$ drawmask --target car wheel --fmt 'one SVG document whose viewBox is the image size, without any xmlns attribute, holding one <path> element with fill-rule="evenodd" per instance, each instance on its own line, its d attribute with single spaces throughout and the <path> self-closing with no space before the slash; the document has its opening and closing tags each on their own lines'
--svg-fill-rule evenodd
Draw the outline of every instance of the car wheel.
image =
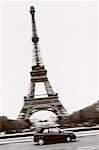
<svg viewBox="0 0 99 150">
<path fill-rule="evenodd" d="M 66 139 L 67 142 L 70 142 L 71 140 L 70 136 L 69 138 L 68 136 Z"/>
<path fill-rule="evenodd" d="M 43 139 L 39 139 L 38 142 L 39 145 L 43 145 L 44 144 L 44 140 Z"/>
</svg>

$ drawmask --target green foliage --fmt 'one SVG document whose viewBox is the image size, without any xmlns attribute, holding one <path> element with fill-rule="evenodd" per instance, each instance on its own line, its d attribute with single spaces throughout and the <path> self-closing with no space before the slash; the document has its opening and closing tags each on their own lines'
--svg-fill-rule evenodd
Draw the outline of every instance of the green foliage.
<svg viewBox="0 0 99 150">
<path fill-rule="evenodd" d="M 29 128 L 30 127 L 30 123 L 29 120 L 24 121 L 26 120 L 13 120 L 9 119 L 5 116 L 1 116 L 0 119 L 0 132 L 6 131 L 7 132 L 14 131 L 19 132 L 23 129 Z"/>
<path fill-rule="evenodd" d="M 57 120 L 57 121 L 60 125 L 61 126 L 73 127 L 80 126 L 78 127 L 83 126 L 91 126 L 97 124 L 99 124 L 99 110 L 98 112 L 96 108 L 99 106 L 99 101 L 97 102 L 96 103 L 81 110 L 77 111 L 70 115 L 69 115 L 63 119 L 61 120 Z"/>
</svg>

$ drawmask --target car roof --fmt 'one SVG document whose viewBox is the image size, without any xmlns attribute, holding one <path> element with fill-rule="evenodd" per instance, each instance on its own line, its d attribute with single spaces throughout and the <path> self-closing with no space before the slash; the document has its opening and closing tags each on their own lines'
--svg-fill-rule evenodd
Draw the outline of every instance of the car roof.
<svg viewBox="0 0 99 150">
<path fill-rule="evenodd" d="M 53 126 L 55 127 L 51 126 L 47 126 L 49 127 L 40 127 L 40 129 L 44 129 L 55 128 L 59 128 L 60 130 L 60 128 L 56 126 L 57 127 Z"/>
<path fill-rule="evenodd" d="M 57 128 L 59 129 L 61 128 L 55 127 L 50 126 L 52 127 L 40 127 L 35 129 L 38 131 L 38 132 L 45 129 Z"/>
</svg>

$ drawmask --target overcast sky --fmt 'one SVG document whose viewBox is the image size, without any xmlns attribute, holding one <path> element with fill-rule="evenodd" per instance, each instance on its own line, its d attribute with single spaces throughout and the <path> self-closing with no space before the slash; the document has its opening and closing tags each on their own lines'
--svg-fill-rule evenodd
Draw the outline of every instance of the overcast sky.
<svg viewBox="0 0 99 150">
<path fill-rule="evenodd" d="M 83 108 L 96 102 L 98 94 L 97 83 L 98 82 L 97 77 L 98 60 L 97 59 L 97 5 L 95 1 L 47 1 L 31 2 L 23 1 L 9 2 L 0 2 L 0 115 L 5 115 L 11 118 L 16 119 L 24 103 L 23 96 L 27 95 L 29 87 L 30 81 L 30 73 L 32 64 L 32 51 L 33 49 L 31 40 L 32 34 L 31 16 L 29 12 L 31 5 L 34 5 L 36 10 L 36 22 L 38 35 L 40 38 L 39 42 L 41 53 L 45 67 L 48 71 L 48 77 L 51 84 L 55 92 L 59 94 L 59 100 L 67 110 L 70 113 Z"/>
</svg>

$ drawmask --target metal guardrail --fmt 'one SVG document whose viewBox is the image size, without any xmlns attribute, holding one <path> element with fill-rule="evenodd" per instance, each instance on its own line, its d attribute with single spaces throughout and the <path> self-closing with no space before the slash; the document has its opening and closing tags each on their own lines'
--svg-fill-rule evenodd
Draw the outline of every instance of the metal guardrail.
<svg viewBox="0 0 99 150">
<path fill-rule="evenodd" d="M 0 139 L 15 138 L 20 137 L 22 137 L 33 136 L 33 132 L 28 132 L 24 133 L 18 133 L 8 134 L 0 135 Z"/>
<path fill-rule="evenodd" d="M 0 139 L 14 138 L 21 137 L 19 138 L 23 137 L 27 137 L 30 136 L 28 137 L 33 136 L 33 132 L 26 132 L 24 133 L 18 133 L 8 134 L 0 135 Z M 99 130 L 99 126 L 94 126 L 92 127 L 81 127 L 77 128 L 79 127 L 75 128 L 66 128 L 62 130 L 64 130 L 76 132 L 85 131 L 98 130 Z"/>
<path fill-rule="evenodd" d="M 27 133 L 14 134 L 14 136 L 13 138 L 10 133 L 9 137 L 11 138 L 6 138 L 0 139 L 0 145 L 10 144 L 15 143 L 20 143 L 29 142 L 33 142 L 33 137 L 34 139 L 33 134 L 34 133 L 29 132 L 31 133 L 28 133 L 32 136 L 25 136 L 28 135 Z M 87 136 L 91 136 L 92 134 L 92 136 L 95 135 L 93 136 L 99 135 L 99 131 L 98 133 L 97 130 L 91 130 L 89 131 L 85 131 L 75 132 L 76 137 L 79 138 Z M 21 137 L 18 136 L 21 135 Z"/>
<path fill-rule="evenodd" d="M 68 128 L 64 130 L 66 130 L 75 132 L 84 131 L 97 130 L 99 130 L 99 124 L 98 126 L 86 127 L 82 127 L 72 128 Z"/>
</svg>

